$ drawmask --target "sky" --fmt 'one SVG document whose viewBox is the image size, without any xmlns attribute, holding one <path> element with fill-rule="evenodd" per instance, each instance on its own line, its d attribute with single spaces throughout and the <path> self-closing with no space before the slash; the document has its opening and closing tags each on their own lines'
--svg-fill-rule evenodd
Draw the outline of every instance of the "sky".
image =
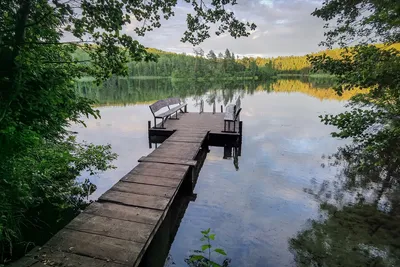
<svg viewBox="0 0 400 267">
<path fill-rule="evenodd" d="M 324 49 L 318 45 L 324 38 L 324 21 L 310 15 L 314 10 L 322 5 L 322 0 L 237 0 L 238 4 L 231 9 L 239 20 L 254 22 L 257 26 L 257 29 L 251 32 L 250 36 L 237 39 L 232 38 L 229 34 L 217 36 L 212 32 L 211 37 L 198 46 L 202 48 L 206 53 L 211 49 L 215 52 L 223 52 L 227 48 L 231 51 L 240 56 L 253 56 L 270 57 L 296 55 L 303 55 Z M 137 37 L 133 30 L 138 24 L 134 21 L 124 29 L 127 34 L 133 36 L 145 46 L 160 49 L 166 51 L 181 53 L 192 53 L 194 47 L 188 43 L 182 43 L 180 40 L 186 28 L 186 14 L 191 11 L 190 6 L 178 1 L 178 5 L 175 9 L 175 16 L 167 21 L 162 20 L 162 27 L 146 34 L 144 37 Z"/>
</svg>

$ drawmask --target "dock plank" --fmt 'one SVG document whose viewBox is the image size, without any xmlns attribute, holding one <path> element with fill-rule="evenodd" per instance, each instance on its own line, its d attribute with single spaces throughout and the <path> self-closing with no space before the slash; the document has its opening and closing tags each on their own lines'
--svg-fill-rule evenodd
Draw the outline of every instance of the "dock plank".
<svg viewBox="0 0 400 267">
<path fill-rule="evenodd" d="M 99 199 L 101 201 L 107 201 L 115 203 L 119 203 L 131 206 L 161 210 L 165 210 L 169 202 L 169 199 L 163 197 L 153 196 L 141 195 L 130 193 L 115 191 L 111 189 L 102 195 Z"/>
<path fill-rule="evenodd" d="M 186 171 L 188 170 L 188 166 L 172 165 L 160 163 L 153 163 L 143 162 L 136 166 L 133 170 L 137 170 L 138 171 L 144 169 L 156 169 L 160 170 L 177 171 Z"/>
<path fill-rule="evenodd" d="M 126 240 L 141 243 L 145 243 L 154 229 L 154 225 L 146 224 L 100 216 L 87 213 L 81 213 L 64 228 L 82 232 L 94 234 Z"/>
<path fill-rule="evenodd" d="M 106 217 L 114 218 L 129 221 L 142 223 L 154 225 L 159 221 L 163 213 L 162 211 L 144 208 L 121 205 L 108 202 L 95 202 L 90 205 L 82 212 L 86 213 Z"/>
<path fill-rule="evenodd" d="M 78 255 L 70 253 L 47 248 L 40 247 L 36 247 L 27 254 L 22 258 L 16 262 L 15 262 L 10 266 L 29 267 L 41 267 L 58 266 L 79 267 L 83 266 L 88 267 L 121 267 L 128 266 L 104 260 L 96 259 L 89 257 Z"/>
<path fill-rule="evenodd" d="M 145 168 L 141 169 L 135 169 L 130 172 L 130 174 L 134 174 L 150 176 L 157 177 L 162 177 L 176 179 L 182 180 L 182 179 L 185 175 L 187 171 L 176 171 L 157 169 L 148 169 Z M 168 164 L 163 164 L 166 165 L 170 165 Z"/>
<path fill-rule="evenodd" d="M 53 250 L 71 253 L 103 260 L 116 263 L 132 266 L 134 265 L 143 247 L 143 244 L 135 242 L 88 233 L 80 232 L 64 228 L 51 239 L 48 242 L 45 247 Z"/>
<path fill-rule="evenodd" d="M 201 143 L 204 141 L 205 137 L 205 135 L 194 136 L 188 135 L 173 135 L 167 139 L 170 143 L 171 141 L 176 142 L 192 142 Z"/>
<path fill-rule="evenodd" d="M 167 198 L 171 198 L 174 194 L 177 189 L 176 187 L 167 187 L 163 186 L 151 185 L 136 183 L 132 183 L 121 181 L 119 182 L 113 186 L 113 190 L 122 192 L 133 193 L 143 195 L 158 196 Z"/>
<path fill-rule="evenodd" d="M 197 163 L 197 161 L 193 160 L 185 160 L 174 158 L 155 157 L 148 156 L 146 157 L 142 157 L 137 161 L 142 162 L 152 162 L 156 163 L 173 164 L 191 166 L 195 166 Z"/>
<path fill-rule="evenodd" d="M 165 141 L 162 145 L 151 153 L 150 152 L 150 156 L 155 157 L 161 157 L 178 158 L 188 160 L 193 160 L 196 156 L 201 148 L 200 144 L 196 143 L 186 143 L 178 144 L 173 142 L 169 142 Z"/>
<path fill-rule="evenodd" d="M 182 179 L 174 179 L 162 177 L 147 176 L 143 175 L 127 174 L 129 175 L 127 175 L 121 179 L 121 181 L 148 184 L 171 187 L 178 187 L 181 183 Z"/>
</svg>

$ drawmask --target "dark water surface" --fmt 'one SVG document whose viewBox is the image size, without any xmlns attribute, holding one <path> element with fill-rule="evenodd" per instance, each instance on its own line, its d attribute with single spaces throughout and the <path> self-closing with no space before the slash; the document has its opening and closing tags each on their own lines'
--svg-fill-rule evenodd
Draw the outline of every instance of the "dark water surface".
<svg viewBox="0 0 400 267">
<path fill-rule="evenodd" d="M 106 172 L 92 179 L 98 188 L 91 198 L 96 199 L 136 165 L 139 158 L 150 153 L 147 135 L 147 121 L 153 119 L 147 104 L 171 96 L 180 96 L 188 102 L 188 112 L 198 112 L 199 108 L 198 104 L 201 99 L 205 99 L 205 111 L 212 111 L 212 102 L 215 101 L 218 107 L 236 99 L 240 95 L 242 99 L 243 140 L 242 154 L 239 158 L 239 170 L 236 170 L 232 160 L 223 159 L 223 149 L 212 147 L 201 171 L 195 190 L 197 198 L 194 202 L 190 202 L 178 230 L 167 260 L 166 266 L 187 266 L 184 260 L 195 250 L 200 248 L 201 230 L 211 228 L 216 235 L 215 245 L 224 249 L 231 260 L 231 266 L 294 266 L 294 256 L 289 250 L 288 239 L 307 226 L 308 219 L 317 218 L 319 204 L 303 190 L 315 183 L 333 179 L 336 170 L 331 168 L 321 168 L 324 161 L 321 156 L 333 153 L 344 142 L 333 138 L 329 135 L 334 129 L 321 123 L 317 115 L 343 111 L 345 100 L 341 100 L 323 83 L 295 80 L 280 80 L 273 82 L 215 84 L 174 83 L 169 80 L 145 81 L 135 81 L 122 80 L 110 82 L 100 89 L 92 88 L 87 84 L 80 85 L 79 90 L 84 94 L 99 100 L 101 120 L 87 119 L 87 128 L 74 126 L 73 130 L 79 131 L 79 139 L 99 144 L 110 143 L 119 157 L 114 163 L 117 168 Z"/>
</svg>

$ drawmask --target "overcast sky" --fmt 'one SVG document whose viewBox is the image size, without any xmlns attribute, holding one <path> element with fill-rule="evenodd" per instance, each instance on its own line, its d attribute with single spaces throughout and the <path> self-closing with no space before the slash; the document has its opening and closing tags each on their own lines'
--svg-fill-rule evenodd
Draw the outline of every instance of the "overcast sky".
<svg viewBox="0 0 400 267">
<path fill-rule="evenodd" d="M 324 39 L 323 21 L 310 15 L 311 12 L 321 5 L 322 0 L 237 0 L 238 4 L 233 9 L 237 18 L 241 20 L 245 20 L 253 22 L 257 25 L 257 29 L 248 37 L 243 37 L 239 39 L 235 39 L 227 35 L 216 36 L 214 35 L 199 46 L 207 53 L 211 49 L 218 53 L 223 51 L 227 48 L 238 55 L 271 57 L 293 55 L 303 55 L 323 49 L 317 45 Z M 186 28 L 186 14 L 191 10 L 189 6 L 180 2 L 175 10 L 175 16 L 167 21 L 163 21 L 161 28 L 147 33 L 145 37 L 135 37 L 143 44 L 148 47 L 156 48 L 167 51 L 192 53 L 193 47 L 191 44 L 179 42 Z M 125 30 L 128 34 L 135 36 L 133 29 L 136 23 L 131 24 Z"/>
</svg>

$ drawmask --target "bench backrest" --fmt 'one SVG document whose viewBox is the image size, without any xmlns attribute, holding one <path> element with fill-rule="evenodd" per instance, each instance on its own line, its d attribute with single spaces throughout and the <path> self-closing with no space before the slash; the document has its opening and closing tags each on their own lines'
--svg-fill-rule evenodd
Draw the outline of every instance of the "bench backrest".
<svg viewBox="0 0 400 267">
<path fill-rule="evenodd" d="M 169 98 L 165 100 L 169 106 L 170 105 L 180 104 L 181 102 L 179 98 Z"/>
<path fill-rule="evenodd" d="M 151 105 L 150 104 L 150 108 L 153 114 L 160 110 L 161 109 L 168 106 L 168 103 L 164 100 L 160 100 L 156 102 Z"/>
<path fill-rule="evenodd" d="M 240 96 L 239 96 L 236 101 L 236 110 L 239 110 L 241 107 L 241 103 Z"/>
<path fill-rule="evenodd" d="M 241 108 L 237 109 L 235 109 L 236 113 L 234 119 L 234 121 L 237 121 L 239 117 L 241 110 L 243 109 Z"/>
</svg>

